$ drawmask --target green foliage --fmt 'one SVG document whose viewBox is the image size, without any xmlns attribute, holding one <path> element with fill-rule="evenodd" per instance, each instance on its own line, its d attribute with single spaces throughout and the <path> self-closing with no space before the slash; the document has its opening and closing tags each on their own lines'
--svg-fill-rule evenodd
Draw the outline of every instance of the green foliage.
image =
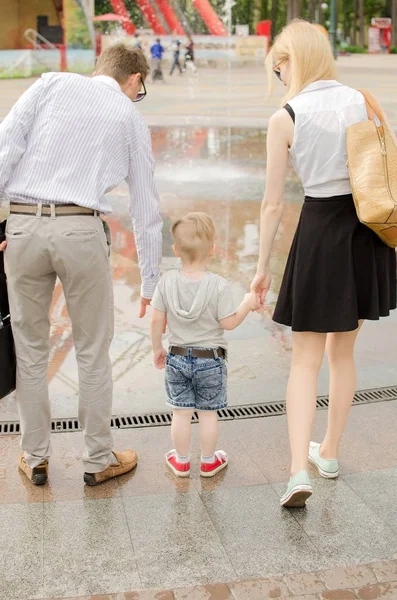
<svg viewBox="0 0 397 600">
<path fill-rule="evenodd" d="M 347 46 L 343 46 L 343 51 L 347 53 L 354 54 L 363 54 L 368 52 L 368 49 L 364 47 L 352 45 L 345 45 Z"/>
<path fill-rule="evenodd" d="M 391 54 L 397 54 L 397 46 L 393 46 L 392 48 L 391 46 Z"/>
<path fill-rule="evenodd" d="M 75 48 L 91 48 L 92 44 L 85 16 L 83 11 L 74 0 L 65 0 L 64 6 L 65 10 L 65 27 L 67 43 L 68 47 Z"/>
</svg>

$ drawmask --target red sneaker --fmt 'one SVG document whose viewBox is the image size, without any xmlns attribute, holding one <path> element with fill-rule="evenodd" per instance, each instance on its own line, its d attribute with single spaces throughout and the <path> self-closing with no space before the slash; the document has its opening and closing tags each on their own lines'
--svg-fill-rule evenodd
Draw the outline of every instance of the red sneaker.
<svg viewBox="0 0 397 600">
<path fill-rule="evenodd" d="M 212 477 L 225 468 L 228 464 L 228 457 L 226 453 L 222 450 L 215 451 L 215 459 L 214 463 L 207 463 L 201 462 L 201 466 L 200 475 L 204 477 Z"/>
<path fill-rule="evenodd" d="M 165 454 L 166 463 L 170 469 L 176 476 L 181 477 L 188 477 L 190 474 L 190 461 L 186 463 L 182 463 L 178 462 L 177 457 L 176 449 L 172 449 L 172 450 Z"/>
</svg>

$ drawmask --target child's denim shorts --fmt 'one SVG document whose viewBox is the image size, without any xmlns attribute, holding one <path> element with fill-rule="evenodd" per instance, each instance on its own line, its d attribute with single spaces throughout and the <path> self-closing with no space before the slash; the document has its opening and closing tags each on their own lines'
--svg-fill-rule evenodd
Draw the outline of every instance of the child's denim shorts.
<svg viewBox="0 0 397 600">
<path fill-rule="evenodd" d="M 227 368 L 224 357 L 212 358 L 198 358 L 190 356 L 181 356 L 169 353 L 166 360 L 166 369 L 165 376 L 167 399 L 167 406 L 178 409 L 194 409 L 200 411 L 215 411 L 227 407 Z"/>
</svg>

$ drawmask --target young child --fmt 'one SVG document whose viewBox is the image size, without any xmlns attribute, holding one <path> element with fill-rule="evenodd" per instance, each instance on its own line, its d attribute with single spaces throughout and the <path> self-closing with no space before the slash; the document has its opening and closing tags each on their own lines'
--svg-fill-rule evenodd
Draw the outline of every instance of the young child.
<svg viewBox="0 0 397 600">
<path fill-rule="evenodd" d="M 169 271 L 161 279 L 152 300 L 151 338 L 155 365 L 159 370 L 165 368 L 166 391 L 168 399 L 167 403 L 173 410 L 171 434 L 175 449 L 167 453 L 165 458 L 168 466 L 174 474 L 180 477 L 187 477 L 190 473 L 191 418 L 196 410 L 199 417 L 199 436 L 201 451 L 201 476 L 212 477 L 228 465 L 228 456 L 223 450 L 216 450 L 218 434 L 217 410 L 227 406 L 227 374 L 226 359 L 227 343 L 224 337 L 224 330 L 231 330 L 239 326 L 250 312 L 259 308 L 259 299 L 248 293 L 237 310 L 233 300 L 231 286 L 224 278 L 207 271 L 207 265 L 214 252 L 215 227 L 212 218 L 203 213 L 191 213 L 173 223 L 174 254 L 181 259 L 181 268 Z M 168 354 L 162 344 L 162 336 L 167 320 L 170 334 L 170 345 Z"/>
</svg>

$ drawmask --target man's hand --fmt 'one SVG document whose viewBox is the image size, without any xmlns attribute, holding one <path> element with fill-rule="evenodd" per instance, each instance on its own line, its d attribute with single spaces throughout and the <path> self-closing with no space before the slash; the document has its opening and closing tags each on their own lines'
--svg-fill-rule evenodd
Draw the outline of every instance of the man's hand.
<svg viewBox="0 0 397 600">
<path fill-rule="evenodd" d="M 143 318 L 146 314 L 146 307 L 150 305 L 151 299 L 148 299 L 141 297 L 140 302 L 139 318 Z"/>
<path fill-rule="evenodd" d="M 154 352 L 154 364 L 157 369 L 164 369 L 166 364 L 167 351 L 163 348 L 162 348 Z"/>
<path fill-rule="evenodd" d="M 6 249 L 7 245 L 7 241 L 4 241 L 0 243 L 0 251 L 4 251 Z"/>
</svg>

